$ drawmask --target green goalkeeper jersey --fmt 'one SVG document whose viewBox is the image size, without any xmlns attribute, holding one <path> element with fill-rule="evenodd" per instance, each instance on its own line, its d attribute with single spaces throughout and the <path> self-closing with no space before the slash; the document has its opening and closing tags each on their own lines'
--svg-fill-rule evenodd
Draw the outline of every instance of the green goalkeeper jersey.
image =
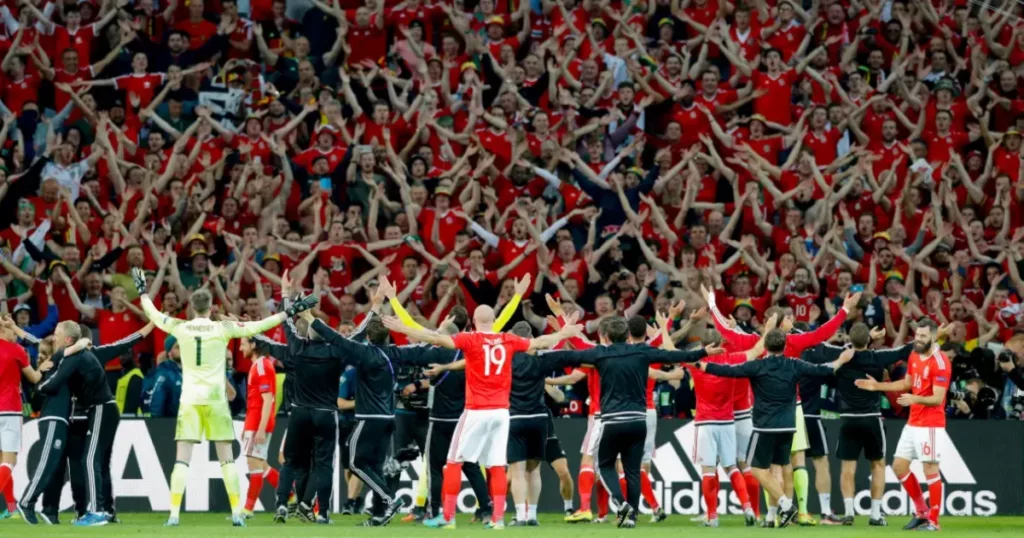
<svg viewBox="0 0 1024 538">
<path fill-rule="evenodd" d="M 142 295 L 141 304 L 148 317 L 156 326 L 176 339 L 180 350 L 183 379 L 181 397 L 181 404 L 207 405 L 226 401 L 226 381 L 227 347 L 230 340 L 234 338 L 250 337 L 270 329 L 281 323 L 281 316 L 274 316 L 255 322 L 216 321 L 205 318 L 183 320 L 165 315 L 156 309 L 148 295 Z"/>
</svg>

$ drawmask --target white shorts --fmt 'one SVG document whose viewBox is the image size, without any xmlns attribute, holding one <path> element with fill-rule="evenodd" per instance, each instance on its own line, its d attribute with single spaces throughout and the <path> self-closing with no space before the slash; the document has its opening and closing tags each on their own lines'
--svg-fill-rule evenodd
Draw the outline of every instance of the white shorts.
<svg viewBox="0 0 1024 538">
<path fill-rule="evenodd" d="M 601 437 L 602 427 L 602 423 L 599 416 L 591 415 L 588 418 L 587 430 L 582 443 L 580 453 L 583 455 L 596 456 L 598 445 Z"/>
<path fill-rule="evenodd" d="M 270 440 L 271 433 L 267 433 L 266 437 L 263 443 L 257 443 L 255 439 L 256 431 L 244 431 L 242 438 L 242 445 L 244 456 L 266 461 L 269 450 Z"/>
<path fill-rule="evenodd" d="M 652 461 L 655 454 L 655 440 L 657 425 L 657 415 L 655 409 L 646 409 L 646 433 L 642 463 L 649 463 Z"/>
<path fill-rule="evenodd" d="M 934 427 L 922 427 L 906 425 L 902 431 L 895 452 L 894 457 L 911 461 L 915 460 L 932 463 L 939 463 L 941 459 L 941 451 L 938 445 L 940 428 Z"/>
<path fill-rule="evenodd" d="M 740 461 L 744 461 L 748 466 L 750 462 L 746 461 L 747 452 L 753 432 L 752 418 L 748 416 L 747 418 L 741 419 L 737 419 L 734 424 L 736 451 L 736 459 Z"/>
<path fill-rule="evenodd" d="M 19 453 L 21 449 L 22 417 L 19 413 L 18 415 L 6 415 L 0 416 L 0 452 L 11 453 Z"/>
<path fill-rule="evenodd" d="M 449 450 L 447 459 L 451 462 L 474 462 L 486 467 L 503 466 L 507 465 L 507 449 L 509 433 L 510 418 L 508 409 L 490 409 L 486 410 L 465 410 L 459 420 Z"/>
<path fill-rule="evenodd" d="M 695 444 L 693 456 L 694 463 L 707 467 L 716 467 L 720 464 L 724 468 L 735 466 L 737 458 L 737 439 L 736 428 L 734 424 L 701 424 L 696 426 Z"/>
</svg>

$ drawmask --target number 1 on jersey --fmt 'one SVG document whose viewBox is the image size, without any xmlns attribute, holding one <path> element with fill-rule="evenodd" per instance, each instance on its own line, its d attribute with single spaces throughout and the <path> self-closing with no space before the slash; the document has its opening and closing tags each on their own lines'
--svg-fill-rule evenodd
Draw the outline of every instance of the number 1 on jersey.
<svg viewBox="0 0 1024 538">
<path fill-rule="evenodd" d="M 202 355 L 201 338 L 199 337 L 195 337 L 196 349 L 196 366 L 201 366 L 202 359 Z"/>
<path fill-rule="evenodd" d="M 488 376 L 491 375 L 491 366 L 492 364 L 496 365 L 495 375 L 500 375 L 507 358 L 507 352 L 503 345 L 492 346 L 488 344 L 483 345 L 485 360 L 484 376 Z"/>
</svg>

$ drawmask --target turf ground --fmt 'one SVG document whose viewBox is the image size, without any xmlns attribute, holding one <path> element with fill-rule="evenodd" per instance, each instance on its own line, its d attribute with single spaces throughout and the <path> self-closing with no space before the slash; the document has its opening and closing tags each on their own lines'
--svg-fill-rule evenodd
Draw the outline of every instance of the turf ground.
<svg viewBox="0 0 1024 538">
<path fill-rule="evenodd" d="M 291 521 L 284 525 L 274 524 L 269 513 L 258 514 L 245 529 L 231 528 L 225 514 L 199 513 L 183 513 L 181 528 L 162 528 L 167 513 L 129 513 L 120 515 L 124 524 L 93 528 L 75 528 L 65 523 L 57 527 L 41 525 L 33 527 L 17 520 L 0 521 L 0 536 L 25 537 L 77 537 L 81 536 L 151 538 L 168 536 L 209 538 L 221 536 L 274 537 L 300 536 L 306 538 L 321 536 L 341 537 L 364 536 L 405 538 L 460 535 L 482 535 L 486 533 L 478 524 L 470 525 L 470 515 L 460 515 L 456 531 L 435 530 L 396 521 L 386 528 L 357 528 L 363 517 L 336 517 L 331 526 L 317 526 Z M 527 536 L 531 538 L 604 537 L 639 535 L 645 538 L 675 538 L 689 532 L 714 538 L 729 538 L 761 535 L 774 531 L 758 528 L 745 528 L 742 519 L 737 517 L 723 518 L 722 527 L 715 529 L 704 529 L 689 521 L 689 516 L 675 516 L 660 524 L 650 525 L 643 517 L 635 530 L 623 531 L 610 524 L 564 524 L 560 515 L 541 515 L 541 527 L 508 528 L 505 532 Z M 941 536 L 955 536 L 970 537 L 1024 535 L 1024 517 L 945 517 Z M 902 534 L 903 517 L 890 518 L 890 528 L 867 527 L 867 517 L 861 517 L 853 527 L 792 527 L 781 532 L 809 537 L 835 534 L 844 538 L 896 536 Z"/>
</svg>

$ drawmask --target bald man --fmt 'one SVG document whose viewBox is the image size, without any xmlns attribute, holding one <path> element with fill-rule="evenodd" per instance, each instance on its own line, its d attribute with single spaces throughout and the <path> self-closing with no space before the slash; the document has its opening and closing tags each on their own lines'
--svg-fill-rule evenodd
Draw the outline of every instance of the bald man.
<svg viewBox="0 0 1024 538">
<path fill-rule="evenodd" d="M 446 365 L 447 369 L 466 368 L 466 409 L 460 419 L 460 429 L 450 446 L 443 478 L 443 516 L 424 522 L 427 527 L 454 528 L 456 503 L 461 484 L 462 462 L 478 462 L 488 469 L 490 490 L 493 506 L 492 519 L 484 525 L 487 529 L 504 529 L 504 509 L 506 504 L 507 482 L 506 472 L 512 366 L 510 362 L 515 353 L 548 348 L 567 338 L 581 334 L 583 327 L 569 322 L 557 333 L 527 340 L 517 335 L 493 332 L 494 309 L 482 304 L 474 312 L 474 324 L 477 331 L 449 335 L 408 327 L 396 318 L 385 318 L 385 327 L 427 343 L 461 351 L 464 356 L 462 360 Z M 530 276 L 515 282 L 516 294 L 522 296 L 530 289 Z"/>
</svg>

